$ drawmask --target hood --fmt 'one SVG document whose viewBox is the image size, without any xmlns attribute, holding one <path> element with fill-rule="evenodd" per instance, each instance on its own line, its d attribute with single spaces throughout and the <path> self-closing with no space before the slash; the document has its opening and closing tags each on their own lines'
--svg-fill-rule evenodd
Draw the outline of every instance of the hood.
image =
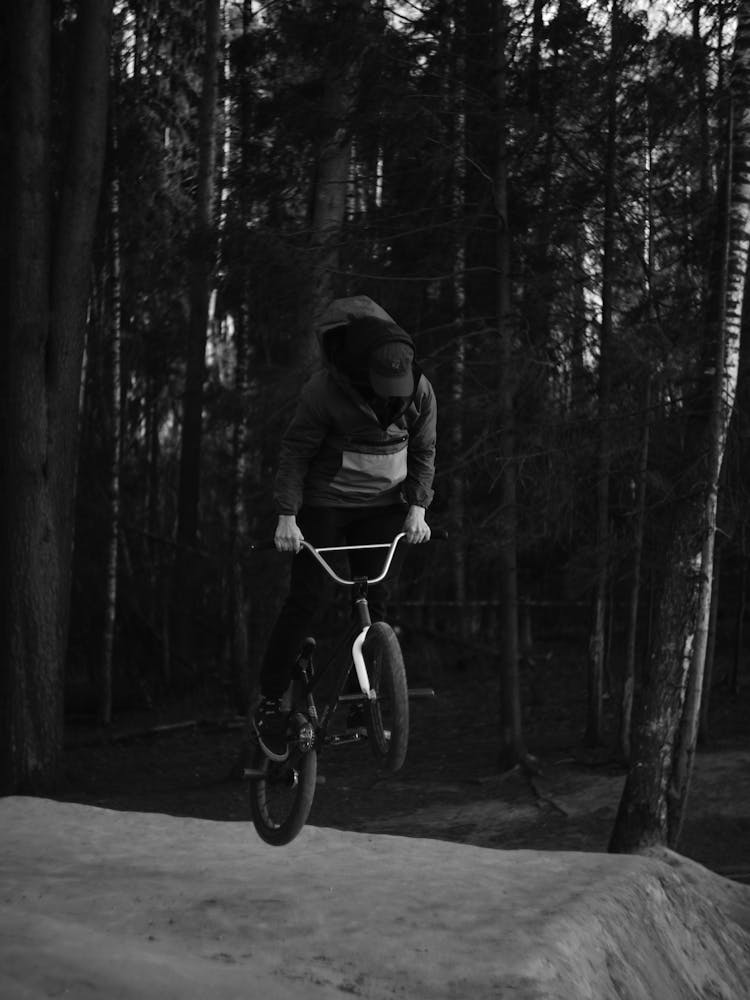
<svg viewBox="0 0 750 1000">
<path fill-rule="evenodd" d="M 367 296 L 362 295 L 334 299 L 324 311 L 317 325 L 319 335 L 330 329 L 347 325 L 353 319 L 368 316 L 372 316 L 392 322 L 392 317 L 380 306 Z"/>
<path fill-rule="evenodd" d="M 317 326 L 317 331 L 323 355 L 326 361 L 349 375 L 354 375 L 365 369 L 368 355 L 376 347 L 389 342 L 405 343 L 414 350 L 414 341 L 393 319 L 384 309 L 367 296 L 362 295 L 333 300 L 323 314 Z"/>
</svg>

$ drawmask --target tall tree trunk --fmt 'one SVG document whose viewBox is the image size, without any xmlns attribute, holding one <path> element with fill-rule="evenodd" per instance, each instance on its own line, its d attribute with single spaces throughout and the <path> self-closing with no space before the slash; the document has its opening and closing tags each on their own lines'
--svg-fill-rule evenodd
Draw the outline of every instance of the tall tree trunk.
<svg viewBox="0 0 750 1000">
<path fill-rule="evenodd" d="M 701 231 L 705 237 L 709 230 L 708 224 L 711 208 L 711 157 L 709 103 L 707 95 L 707 71 L 706 48 L 701 31 L 701 12 L 702 0 L 693 0 L 691 11 L 693 54 L 692 66 L 695 73 L 700 157 L 699 162 L 699 185 L 700 205 L 703 215 Z"/>
<path fill-rule="evenodd" d="M 2 338 L 0 352 L 0 481 L 13 484 L 13 490 L 3 490 L 0 530 L 0 610 L 0 700 L 3 716 L 0 732 L 0 793 L 49 791 L 56 785 L 62 741 L 63 674 L 69 622 L 78 409 L 91 254 L 104 160 L 112 5 L 101 0 L 82 0 L 78 10 L 76 76 L 72 97 L 72 118 L 53 244 L 50 199 L 50 3 L 13 5 L 10 22 L 11 83 L 11 149 L 1 151 L 4 199 L 1 255 L 4 275 L 0 296 Z"/>
<path fill-rule="evenodd" d="M 636 476 L 636 494 L 634 508 L 632 573 L 629 599 L 626 644 L 626 652 L 620 711 L 620 750 L 625 761 L 630 761 L 632 720 L 636 677 L 636 658 L 643 550 L 646 519 L 647 483 L 652 417 L 652 396 L 653 376 L 648 374 L 645 380 L 643 407 L 642 440 Z M 645 236 L 646 290 L 650 323 L 653 329 L 658 329 L 658 320 L 654 304 L 654 219 L 653 142 L 650 125 L 647 125 L 646 148 L 646 232 Z M 650 108 L 647 117 L 650 124 Z"/>
<path fill-rule="evenodd" d="M 359 86 L 360 62 L 358 46 L 352 42 L 356 34 L 352 29 L 368 10 L 370 0 L 354 0 L 337 5 L 337 24 L 334 30 L 342 33 L 337 55 L 329 58 L 324 71 L 321 111 L 322 125 L 316 161 L 316 174 L 313 194 L 310 245 L 313 260 L 312 275 L 313 283 L 309 315 L 303 317 L 297 369 L 307 373 L 318 353 L 315 331 L 316 321 L 335 294 L 336 276 L 340 268 L 340 243 L 346 211 L 350 174 L 351 144 L 351 119 Z"/>
<path fill-rule="evenodd" d="M 236 710 L 240 713 L 247 713 L 251 698 L 249 667 L 249 640 L 242 554 L 247 542 L 247 512 L 245 498 L 247 471 L 248 426 L 247 403 L 249 392 L 248 320 L 242 306 L 238 315 L 235 331 L 235 391 L 238 399 L 242 401 L 235 419 L 232 444 L 233 462 L 232 501 L 230 519 L 231 542 L 230 597 L 231 637 L 231 674 Z"/>
<path fill-rule="evenodd" d="M 99 722 L 105 726 L 111 725 L 112 715 L 113 663 L 117 602 L 118 558 L 120 522 L 120 473 L 122 448 L 121 309 L 120 200 L 117 127 L 113 112 L 112 134 L 113 174 L 110 197 L 112 259 L 112 290 L 111 299 L 112 321 L 111 356 L 111 458 L 109 488 L 109 532 L 106 568 L 106 598 L 99 703 Z"/>
<path fill-rule="evenodd" d="M 609 487 L 611 458 L 610 425 L 611 368 L 610 359 L 612 328 L 615 237 L 614 228 L 616 177 L 617 131 L 617 107 L 619 8 L 619 0 L 613 0 L 611 11 L 611 37 L 607 92 L 608 118 L 605 159 L 602 276 L 602 298 L 599 365 L 598 417 L 599 431 L 596 495 L 596 562 L 592 628 L 589 643 L 587 718 L 585 742 L 588 746 L 597 746 L 603 742 L 603 702 L 606 647 L 606 614 L 609 573 L 610 527 L 609 502 Z"/>
<path fill-rule="evenodd" d="M 190 252 L 190 305 L 178 494 L 177 533 L 178 548 L 175 563 L 175 593 L 173 599 L 176 617 L 176 648 L 183 670 L 192 660 L 194 613 L 198 602 L 199 572 L 195 557 L 199 518 L 203 392 L 211 283 L 215 264 L 216 244 L 214 214 L 217 137 L 218 62 L 220 34 L 220 0 L 204 0 L 204 56 L 202 86 L 198 118 L 198 167 L 194 223 Z"/>
<path fill-rule="evenodd" d="M 204 0 L 205 29 L 203 83 L 199 108 L 198 167 L 195 214 L 190 256 L 190 313 L 187 350 L 186 382 L 184 395 L 178 508 L 178 541 L 189 546 L 195 545 L 198 527 L 203 390 L 210 292 L 215 252 L 214 212 L 216 149 L 216 121 L 218 50 L 220 33 L 219 0 Z"/>
<path fill-rule="evenodd" d="M 499 559 L 502 628 L 500 673 L 500 737 L 499 766 L 507 770 L 527 757 L 522 736 L 519 667 L 517 556 L 517 519 L 515 429 L 515 386 L 513 322 L 511 312 L 510 241 L 507 198 L 506 81 L 507 10 L 504 2 L 496 2 L 494 28 L 497 142 L 494 191 L 496 215 L 497 317 L 500 355 L 500 409 L 501 515 Z"/>
<path fill-rule="evenodd" d="M 524 312 L 527 318 L 530 343 L 545 370 L 550 360 L 545 356 L 550 347 L 550 312 L 555 299 L 553 280 L 553 267 L 550 255 L 553 216 L 552 209 L 553 186 L 555 177 L 555 157 L 558 87 L 556 83 L 559 59 L 559 49 L 555 44 L 549 69 L 548 91 L 542 101 L 542 39 L 546 31 L 543 18 L 546 0 L 533 0 L 533 26 L 529 77 L 528 100 L 530 125 L 529 140 L 535 148 L 541 146 L 538 154 L 543 163 L 540 201 L 529 249 L 528 275 L 526 279 Z M 546 421 L 548 401 L 546 381 L 540 380 L 533 404 L 542 414 L 542 421 Z"/>
<path fill-rule="evenodd" d="M 710 739 L 709 713 L 715 660 L 721 567 L 721 547 L 717 543 L 714 555 L 714 565 L 708 631 L 708 637 L 705 666 L 703 678 L 697 741 L 700 744 L 706 744 Z"/>
<path fill-rule="evenodd" d="M 665 560 L 666 570 L 658 611 L 643 710 L 634 734 L 633 755 L 610 843 L 610 851 L 631 851 L 656 843 L 676 847 L 682 827 L 692 771 L 699 719 L 713 576 L 714 545 L 720 476 L 729 424 L 733 410 L 739 364 L 741 321 L 750 243 L 750 0 L 742 0 L 739 6 L 736 42 L 732 70 L 732 149 L 725 265 L 718 321 L 710 329 L 715 338 L 714 367 L 704 375 L 710 389 L 710 409 L 699 432 L 689 438 L 695 447 L 690 465 L 692 490 L 678 510 Z"/>
<path fill-rule="evenodd" d="M 448 123 L 448 138 L 452 151 L 452 161 L 449 173 L 447 197 L 450 201 L 455 234 L 452 250 L 449 311 L 458 332 L 452 347 L 453 363 L 451 386 L 452 416 L 450 434 L 454 469 L 450 478 L 451 513 L 457 536 L 452 546 L 453 556 L 452 564 L 455 599 L 459 607 L 459 633 L 465 636 L 467 629 L 466 600 L 468 595 L 465 533 L 466 513 L 466 487 L 465 470 L 461 461 L 465 443 L 464 422 L 467 347 L 464 335 L 466 312 L 466 290 L 465 285 L 466 253 L 464 225 L 466 191 L 465 14 L 461 0 L 445 0 L 441 10 L 442 38 L 445 72 L 444 109 Z"/>
<path fill-rule="evenodd" d="M 572 292 L 572 325 L 569 355 L 569 397 L 570 413 L 575 421 L 584 418 L 588 408 L 588 397 L 586 387 L 586 373 L 585 354 L 586 336 L 588 324 L 588 312 L 585 292 L 587 271 L 585 257 L 585 222 L 581 217 L 576 227 L 574 236 L 573 255 L 574 284 Z"/>
<path fill-rule="evenodd" d="M 629 762 L 631 754 L 631 733 L 636 674 L 636 660 L 638 629 L 638 617 L 641 587 L 641 571 L 646 513 L 646 485 L 650 444 L 651 414 L 651 378 L 647 377 L 644 395 L 644 416 L 641 448 L 637 474 L 636 495 L 634 509 L 632 578 L 629 598 L 625 664 L 620 719 L 620 749 L 624 759 Z"/>
</svg>

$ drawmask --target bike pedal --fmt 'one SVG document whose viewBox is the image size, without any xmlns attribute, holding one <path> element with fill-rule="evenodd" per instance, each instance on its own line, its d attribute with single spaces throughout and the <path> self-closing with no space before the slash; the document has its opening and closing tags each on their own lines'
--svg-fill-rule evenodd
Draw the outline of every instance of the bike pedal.
<svg viewBox="0 0 750 1000">
<path fill-rule="evenodd" d="M 410 688 L 408 691 L 408 695 L 410 699 L 417 698 L 432 698 L 436 696 L 435 690 L 431 688 Z"/>
<path fill-rule="evenodd" d="M 338 747 L 363 742 L 367 739 L 367 733 L 365 729 L 361 729 L 345 734 L 337 734 L 329 737 L 328 742 L 332 747 Z"/>
</svg>

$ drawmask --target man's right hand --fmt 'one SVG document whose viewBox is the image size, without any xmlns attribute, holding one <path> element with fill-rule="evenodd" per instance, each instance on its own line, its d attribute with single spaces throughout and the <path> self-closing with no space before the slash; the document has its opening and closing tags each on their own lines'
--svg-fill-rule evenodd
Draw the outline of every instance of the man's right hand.
<svg viewBox="0 0 750 1000">
<path fill-rule="evenodd" d="M 299 553 L 304 537 L 296 521 L 296 515 L 279 515 L 276 529 L 274 537 L 274 543 L 277 550 L 281 552 L 290 552 Z"/>
</svg>

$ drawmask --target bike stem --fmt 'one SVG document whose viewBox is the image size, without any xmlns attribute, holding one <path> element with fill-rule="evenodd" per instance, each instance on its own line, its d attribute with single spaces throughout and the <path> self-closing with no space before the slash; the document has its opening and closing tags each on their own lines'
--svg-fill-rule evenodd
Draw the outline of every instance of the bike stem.
<svg viewBox="0 0 750 1000">
<path fill-rule="evenodd" d="M 368 581 L 366 578 L 357 578 L 354 582 L 354 589 L 355 595 L 353 605 L 353 609 L 355 617 L 362 628 L 367 628 L 372 623 L 367 599 Z"/>
</svg>

